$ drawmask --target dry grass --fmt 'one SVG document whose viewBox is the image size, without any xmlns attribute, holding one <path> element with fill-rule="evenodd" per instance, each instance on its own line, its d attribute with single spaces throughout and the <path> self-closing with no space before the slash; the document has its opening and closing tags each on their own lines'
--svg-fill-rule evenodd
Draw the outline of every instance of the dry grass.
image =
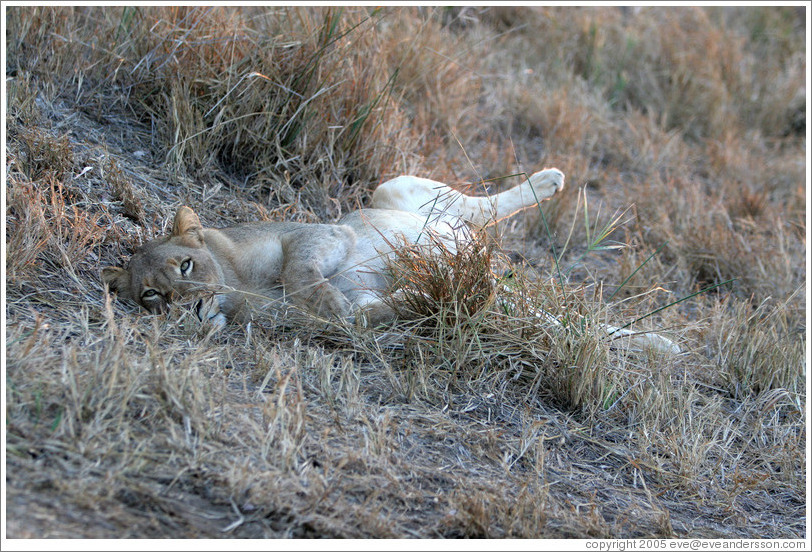
<svg viewBox="0 0 812 552">
<path fill-rule="evenodd" d="M 6 308 L 6 528 L 8 537 L 351 537 L 732 537 L 802 538 L 806 533 L 806 357 L 805 20 L 800 8 L 405 8 L 7 7 Z M 411 172 L 475 190 L 501 189 L 545 165 L 567 173 L 566 192 L 456 249 L 403 250 L 391 268 L 405 302 L 404 320 L 377 332 L 345 326 L 282 328 L 263 321 L 209 335 L 184 305 L 154 317 L 104 294 L 99 268 L 121 262 L 140 242 L 162 233 L 178 205 L 189 204 L 209 226 L 254 220 L 330 221 L 366 202 L 378 181 Z M 681 344 L 679 356 L 636 349 L 602 330 L 634 321 L 634 330 L 658 329 Z M 551 326 L 540 308 L 562 321 Z"/>
</svg>

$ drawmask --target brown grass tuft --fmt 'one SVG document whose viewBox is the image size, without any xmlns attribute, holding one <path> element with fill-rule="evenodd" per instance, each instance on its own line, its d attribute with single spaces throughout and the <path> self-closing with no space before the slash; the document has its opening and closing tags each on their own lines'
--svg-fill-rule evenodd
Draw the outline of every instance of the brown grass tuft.
<svg viewBox="0 0 812 552">
<path fill-rule="evenodd" d="M 497 277 L 494 273 L 494 242 L 484 232 L 462 228 L 455 233 L 453 246 L 427 230 L 427 244 L 411 245 L 395 244 L 395 253 L 387 269 L 393 275 L 392 296 L 398 299 L 391 304 L 401 317 L 434 319 L 438 323 L 452 326 L 467 320 L 476 319 L 493 304 L 497 293 Z"/>
</svg>

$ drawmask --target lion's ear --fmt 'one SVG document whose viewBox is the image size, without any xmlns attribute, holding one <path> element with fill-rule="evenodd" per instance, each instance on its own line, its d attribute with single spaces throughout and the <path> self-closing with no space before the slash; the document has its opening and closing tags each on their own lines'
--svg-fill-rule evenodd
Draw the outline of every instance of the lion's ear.
<svg viewBox="0 0 812 552">
<path fill-rule="evenodd" d="M 102 281 L 109 286 L 110 290 L 118 293 L 120 297 L 128 298 L 132 298 L 131 293 L 131 280 L 129 270 L 118 267 L 104 267 L 101 273 Z"/>
<path fill-rule="evenodd" d="M 203 229 L 199 219 L 195 212 L 190 208 L 186 206 L 182 206 L 177 212 L 174 219 L 172 233 L 172 237 L 183 237 L 193 241 L 188 245 L 199 247 L 203 245 Z"/>
</svg>

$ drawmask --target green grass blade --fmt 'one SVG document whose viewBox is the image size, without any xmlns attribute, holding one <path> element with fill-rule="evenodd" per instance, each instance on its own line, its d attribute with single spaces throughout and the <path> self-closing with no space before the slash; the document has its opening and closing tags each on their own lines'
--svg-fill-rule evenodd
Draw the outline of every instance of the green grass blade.
<svg viewBox="0 0 812 552">
<path fill-rule="evenodd" d="M 646 264 L 656 255 L 661 251 L 668 242 L 668 240 L 662 244 L 637 267 L 628 277 L 624 279 L 618 287 L 609 297 L 605 302 L 610 303 L 613 298 L 638 271 Z"/>
<path fill-rule="evenodd" d="M 681 298 L 666 305 L 653 310 L 650 312 L 631 321 L 614 331 L 609 333 L 609 335 L 619 330 L 627 328 L 633 324 L 664 310 L 687 300 L 722 286 L 733 282 L 737 280 L 737 278 L 733 278 L 707 287 Z"/>
</svg>

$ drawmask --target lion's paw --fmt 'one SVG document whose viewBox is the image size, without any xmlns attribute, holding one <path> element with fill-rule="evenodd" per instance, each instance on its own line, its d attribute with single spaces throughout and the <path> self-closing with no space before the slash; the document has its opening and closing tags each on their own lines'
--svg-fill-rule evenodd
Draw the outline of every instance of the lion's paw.
<svg viewBox="0 0 812 552">
<path fill-rule="evenodd" d="M 345 318 L 350 314 L 351 306 L 349 301 L 344 294 L 329 284 L 323 284 L 318 287 L 317 292 L 310 297 L 308 308 L 315 314 L 322 317 L 341 318 Z"/>
<path fill-rule="evenodd" d="M 563 172 L 557 169 L 547 169 L 537 172 L 530 176 L 530 182 L 539 197 L 550 197 L 557 192 L 561 191 L 564 187 L 565 183 L 565 177 Z"/>
</svg>

